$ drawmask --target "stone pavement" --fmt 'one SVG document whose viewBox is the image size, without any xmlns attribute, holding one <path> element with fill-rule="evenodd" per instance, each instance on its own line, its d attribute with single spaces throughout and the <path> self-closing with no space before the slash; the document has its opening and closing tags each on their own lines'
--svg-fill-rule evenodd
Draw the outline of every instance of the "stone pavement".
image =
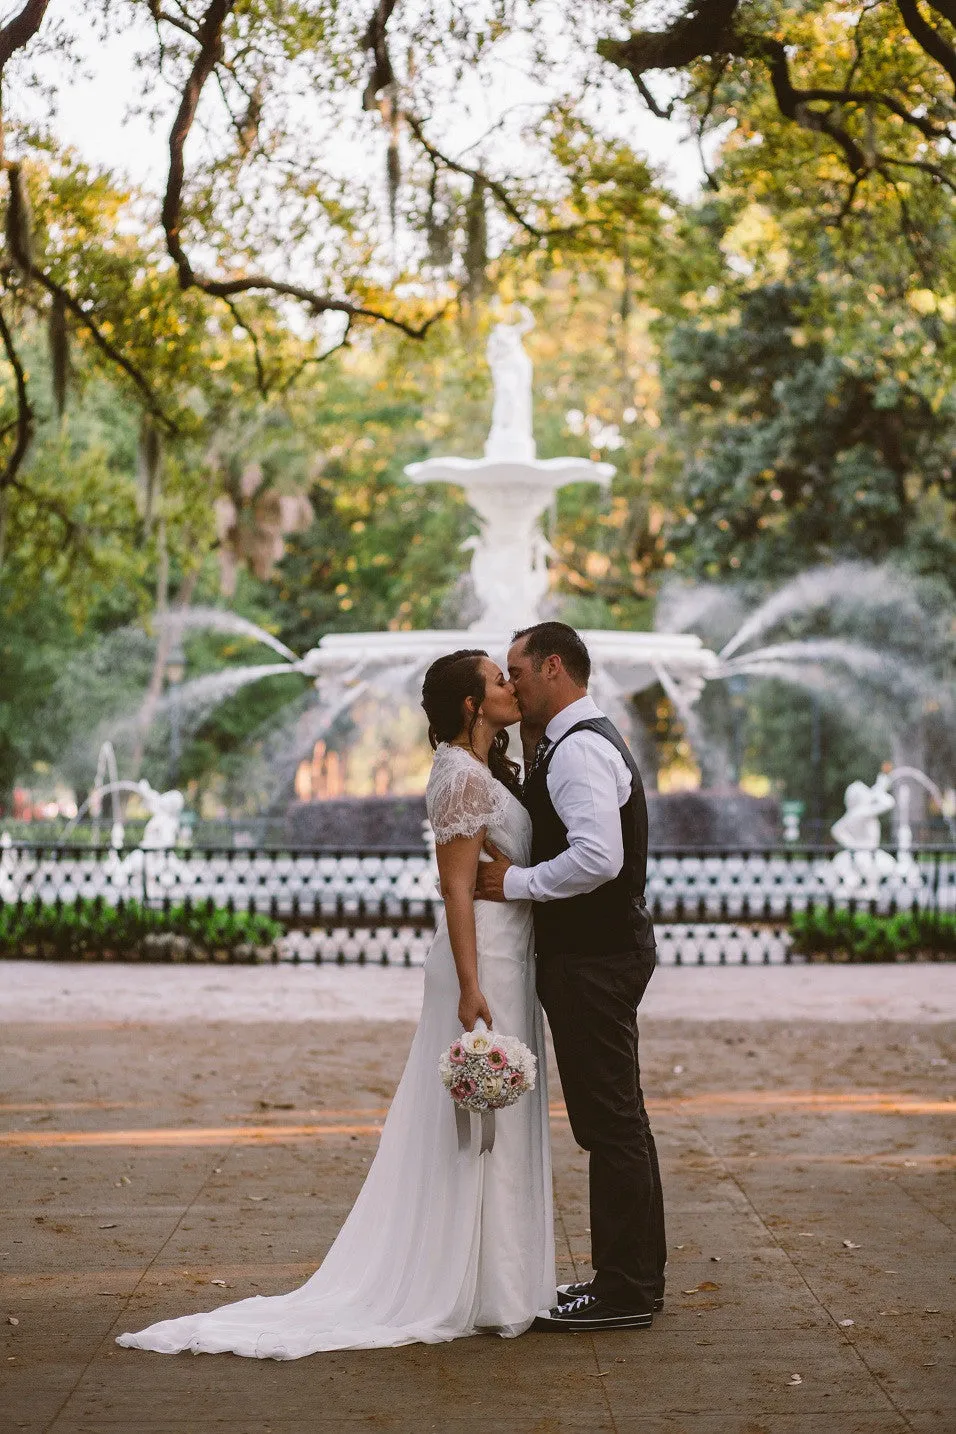
<svg viewBox="0 0 956 1434">
<path fill-rule="evenodd" d="M 667 1307 L 651 1331 L 585 1336 L 479 1337 L 442 1346 L 322 1355 L 286 1363 L 224 1356 L 162 1356 L 116 1347 L 114 1334 L 171 1315 L 300 1284 L 320 1261 L 359 1189 L 413 1030 L 406 1020 L 203 1020 L 201 1005 L 130 1022 L 122 993 L 129 968 L 120 968 L 112 1017 L 26 1009 L 14 999 L 3 1025 L 0 1077 L 0 1429 L 41 1434 L 357 1434 L 358 1430 L 598 1434 L 943 1434 L 956 1428 L 952 1281 L 954 1024 L 927 998 L 922 1020 L 888 1021 L 873 1003 L 872 971 L 853 971 L 866 1020 L 810 1021 L 776 997 L 780 1020 L 763 1020 L 759 969 L 738 1018 L 710 1011 L 707 984 L 685 971 L 684 1020 L 648 1013 L 642 1028 L 642 1063 L 665 1176 L 670 1255 Z M 556 1080 L 552 1087 L 559 1265 L 562 1276 L 587 1273 L 587 1167 L 567 1128 Z M 937 997 L 951 976 L 944 968 L 912 967 L 909 980 Z M 0 1005 L 24 984 L 7 963 L 0 970 Z M 214 1011 L 228 1007 L 229 969 L 205 974 L 226 993 Z M 68 986 L 80 984 L 81 968 L 58 968 Z M 161 967 L 147 974 L 153 984 L 178 974 Z M 363 971 L 370 990 L 386 973 Z"/>
</svg>

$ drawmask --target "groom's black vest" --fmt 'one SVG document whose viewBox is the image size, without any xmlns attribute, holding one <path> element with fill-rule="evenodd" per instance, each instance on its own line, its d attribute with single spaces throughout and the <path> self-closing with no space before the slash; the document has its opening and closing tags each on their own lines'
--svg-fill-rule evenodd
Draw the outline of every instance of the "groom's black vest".
<svg viewBox="0 0 956 1434">
<path fill-rule="evenodd" d="M 630 797 L 620 809 L 624 856 L 622 869 L 616 877 L 585 894 L 547 902 L 534 902 L 533 910 L 537 955 L 615 952 L 654 945 L 653 927 L 644 902 L 647 859 L 648 825 L 646 801 L 639 769 L 619 732 L 606 716 L 580 720 L 555 742 L 528 777 L 522 796 L 533 822 L 531 865 L 548 861 L 569 847 L 567 829 L 553 807 L 547 784 L 547 771 L 556 750 L 571 733 L 589 729 L 611 743 L 621 754 L 632 776 Z"/>
</svg>

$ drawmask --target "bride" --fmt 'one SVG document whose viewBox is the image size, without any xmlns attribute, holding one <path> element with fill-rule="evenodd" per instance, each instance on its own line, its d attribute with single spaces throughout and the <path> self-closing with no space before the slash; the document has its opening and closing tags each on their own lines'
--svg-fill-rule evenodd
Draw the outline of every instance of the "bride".
<svg viewBox="0 0 956 1434">
<path fill-rule="evenodd" d="M 507 759 L 507 728 L 520 717 L 512 686 L 485 652 L 463 649 L 435 661 L 426 673 L 422 696 L 435 756 L 426 792 L 427 813 L 435 834 L 444 910 L 425 963 L 423 1008 L 413 1043 L 364 1186 L 321 1267 L 302 1286 L 285 1294 L 247 1298 L 205 1313 L 169 1319 L 116 1339 L 122 1345 L 161 1352 L 230 1353 L 292 1360 L 319 1351 L 445 1341 L 481 1332 L 518 1336 L 556 1299 L 548 1112 L 542 1014 L 535 995 L 531 903 L 474 901 L 475 876 L 486 836 L 515 862 L 526 865 L 530 854 L 531 820 L 517 796 L 517 766 Z M 470 1148 L 459 1151 L 454 1107 L 437 1074 L 440 1053 L 479 1019 L 528 1045 L 539 1059 L 537 1087 L 497 1115 L 494 1149 L 479 1155 L 479 1121 L 473 1117 Z"/>
</svg>

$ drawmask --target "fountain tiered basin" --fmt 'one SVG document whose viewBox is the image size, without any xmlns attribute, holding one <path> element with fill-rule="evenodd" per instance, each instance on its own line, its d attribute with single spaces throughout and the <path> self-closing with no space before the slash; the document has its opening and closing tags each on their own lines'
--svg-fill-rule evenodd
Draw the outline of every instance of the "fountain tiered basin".
<svg viewBox="0 0 956 1434">
<path fill-rule="evenodd" d="M 520 311 L 518 323 L 496 325 L 489 339 L 488 358 L 494 384 L 494 409 L 483 458 L 436 457 L 406 466 L 406 474 L 414 483 L 451 483 L 461 488 L 480 525 L 480 533 L 465 544 L 472 550 L 471 579 L 480 614 L 468 628 L 328 635 L 302 660 L 299 668 L 321 684 L 332 681 L 363 690 L 386 683 L 418 681 L 434 658 L 459 648 L 482 648 L 503 665 L 514 631 L 540 621 L 549 587 L 548 560 L 553 551 L 540 523 L 561 487 L 586 481 L 607 488 L 616 474 L 612 464 L 573 456 L 538 459 L 532 429 L 531 362 L 520 341 L 532 322 L 527 311 Z M 657 682 L 693 703 L 707 679 L 715 674 L 719 659 L 694 635 L 599 630 L 581 632 L 593 660 L 592 690 L 597 701 L 620 718 L 624 716 L 622 699 Z"/>
</svg>

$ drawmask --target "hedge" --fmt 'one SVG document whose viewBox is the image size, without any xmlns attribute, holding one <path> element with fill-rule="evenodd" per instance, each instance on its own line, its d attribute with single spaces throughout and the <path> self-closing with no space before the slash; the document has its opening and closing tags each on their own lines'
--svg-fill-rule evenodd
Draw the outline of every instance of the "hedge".
<svg viewBox="0 0 956 1434">
<path fill-rule="evenodd" d="M 813 906 L 791 916 L 790 933 L 793 939 L 792 952 L 812 959 L 872 963 L 911 959 L 956 960 L 956 915 L 910 909 L 890 916 Z"/>
<path fill-rule="evenodd" d="M 211 903 L 197 905 L 185 904 L 163 909 L 150 908 L 133 899 L 110 906 L 100 899 L 78 899 L 70 903 L 44 904 L 38 901 L 0 907 L 0 957 L 87 960 L 194 960 L 253 961 L 270 958 L 283 929 L 280 923 L 264 915 L 215 908 Z"/>
</svg>

